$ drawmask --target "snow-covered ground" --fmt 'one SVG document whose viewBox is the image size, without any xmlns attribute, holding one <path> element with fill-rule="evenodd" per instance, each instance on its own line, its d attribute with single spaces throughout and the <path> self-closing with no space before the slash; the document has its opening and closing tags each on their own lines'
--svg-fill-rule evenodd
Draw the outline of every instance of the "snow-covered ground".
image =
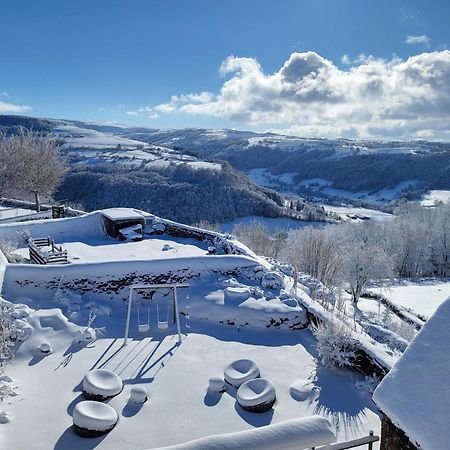
<svg viewBox="0 0 450 450">
<path fill-rule="evenodd" d="M 396 283 L 368 289 L 369 292 L 378 293 L 385 297 L 394 304 L 423 316 L 429 318 L 444 301 L 450 297 L 450 281 L 445 279 L 421 279 L 412 281 L 403 280 Z"/>
<path fill-rule="evenodd" d="M 363 377 L 352 371 L 343 369 L 326 369 L 318 365 L 314 348 L 314 339 L 309 331 L 298 332 L 240 329 L 224 325 L 208 326 L 192 323 L 190 333 L 178 347 L 171 327 L 167 335 L 150 333 L 148 337 L 135 337 L 126 347 L 122 347 L 121 328 L 110 327 L 110 335 L 98 339 L 86 346 L 72 344 L 76 327 L 64 321 L 57 310 L 40 310 L 29 319 L 35 328 L 33 335 L 18 351 L 14 362 L 8 369 L 8 373 L 14 380 L 16 396 L 11 398 L 9 409 L 14 419 L 5 426 L 0 438 L 1 448 L 28 449 L 77 449 L 104 448 L 115 450 L 150 448 L 182 442 L 213 434 L 235 432 L 293 418 L 321 414 L 330 420 L 340 441 L 366 435 L 371 428 L 379 433 L 380 419 L 368 394 L 355 388 L 355 383 L 363 381 Z M 95 367 L 112 370 L 123 379 L 125 387 L 121 394 L 108 403 L 118 411 L 120 418 L 117 427 L 103 439 L 87 440 L 76 436 L 71 429 L 71 414 L 76 404 L 81 401 L 80 382 L 84 374 Z M 208 379 L 213 376 L 221 376 L 226 366 L 233 360 L 250 357 L 257 362 L 263 375 L 274 383 L 277 391 L 277 402 L 273 410 L 262 414 L 247 413 L 235 404 L 235 390 L 230 388 L 223 394 L 207 393 Z M 129 393 L 132 386 L 144 386 L 149 392 L 149 401 L 140 408 L 128 403 Z M 53 346 L 53 354 L 44 358 L 39 356 L 37 348 L 44 340 Z M 118 325 L 123 325 L 124 311 L 123 316 L 110 319 Z"/>
<path fill-rule="evenodd" d="M 59 242 L 68 253 L 68 261 L 71 263 L 84 263 L 139 260 L 152 259 L 162 259 L 201 256 L 207 254 L 206 246 L 199 245 L 193 241 L 187 239 L 161 238 L 157 238 L 145 240 L 140 242 L 125 242 L 113 241 L 110 239 L 100 240 L 92 244 L 81 242 Z M 16 250 L 16 253 L 26 258 L 28 257 L 28 248 L 23 247 Z"/>
<path fill-rule="evenodd" d="M 51 236 L 68 249 L 72 264 L 47 266 L 7 263 L 2 293 L 9 301 L 25 303 L 36 311 L 19 306 L 21 325 L 31 336 L 18 346 L 15 359 L 6 369 L 13 381 L 0 380 L 9 392 L 4 407 L 10 415 L 8 422 L 1 425 L 0 448 L 19 450 L 56 448 L 62 450 L 102 448 L 122 450 L 165 446 L 215 434 L 236 432 L 295 418 L 318 414 L 329 419 L 339 441 L 360 437 L 372 430 L 379 434 L 380 418 L 371 400 L 364 377 L 353 370 L 324 368 L 318 361 L 316 340 L 308 329 L 301 329 L 306 323 L 305 304 L 319 311 L 322 307 L 299 289 L 297 298 L 290 294 L 291 285 L 271 287 L 264 283 L 264 274 L 282 278 L 279 272 L 267 272 L 269 265 L 236 242 L 229 241 L 230 245 L 240 245 L 241 255 L 226 254 L 206 255 L 205 244 L 188 239 L 175 239 L 165 234 L 148 237 L 140 242 L 118 242 L 106 237 L 101 223 L 101 213 L 96 212 L 77 218 L 27 223 L 31 236 Z M 83 399 L 80 384 L 85 374 L 93 368 L 110 369 L 124 381 L 124 391 L 108 402 L 119 414 L 119 425 L 104 438 L 84 439 L 73 434 L 71 416 L 76 404 Z M 277 401 L 273 409 L 263 414 L 245 412 L 236 403 L 234 389 L 228 388 L 224 394 L 213 394 L 207 390 L 209 378 L 223 375 L 225 368 L 232 360 L 251 357 L 259 365 L 262 376 L 272 381 L 277 391 Z M 146 300 L 137 293 L 133 300 L 129 345 L 122 347 L 127 307 L 128 286 L 136 280 L 162 276 L 164 281 L 180 274 L 190 287 L 179 292 L 179 302 L 182 342 L 177 346 L 176 327 L 172 322 L 173 312 L 172 299 L 163 291 Z M 144 386 L 149 392 L 149 401 L 139 407 L 128 402 L 132 386 Z M 79 332 L 84 330 L 93 311 L 95 319 L 91 326 L 96 330 L 96 338 L 87 343 L 78 343 Z M 17 236 L 24 224 L 0 225 L 0 237 Z M 386 358 L 390 365 L 395 359 L 384 346 L 367 341 L 368 348 Z M 150 324 L 150 331 L 144 335 L 138 332 L 138 320 Z M 46 356 L 38 349 L 42 343 L 49 343 L 53 352 Z M 167 330 L 158 329 L 157 322 L 166 319 L 170 322 Z"/>
<path fill-rule="evenodd" d="M 450 202 L 450 190 L 432 190 L 425 194 L 420 202 L 422 206 L 431 206 L 435 205 L 435 203 L 439 202 L 446 203 L 446 204 Z"/>
<path fill-rule="evenodd" d="M 358 207 L 346 206 L 338 206 L 323 204 L 324 210 L 334 212 L 340 216 L 343 220 L 348 221 L 359 221 L 363 220 L 384 221 L 388 221 L 392 220 L 396 217 L 391 214 L 376 210 Z"/>
<path fill-rule="evenodd" d="M 10 207 L 0 206 L 0 220 L 13 218 L 28 215 L 33 213 L 33 210 L 21 208 L 16 208 Z"/>
</svg>

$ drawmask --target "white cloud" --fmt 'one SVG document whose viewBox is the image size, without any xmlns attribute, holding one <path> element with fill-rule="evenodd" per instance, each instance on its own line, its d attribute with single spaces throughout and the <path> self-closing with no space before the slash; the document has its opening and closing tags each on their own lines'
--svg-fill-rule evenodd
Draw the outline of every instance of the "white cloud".
<svg viewBox="0 0 450 450">
<path fill-rule="evenodd" d="M 405 38 L 405 43 L 415 45 L 423 45 L 421 44 L 428 46 L 430 45 L 430 38 L 426 35 L 407 35 L 406 40 Z"/>
<path fill-rule="evenodd" d="M 1 114 L 14 113 L 21 113 L 29 111 L 33 108 L 30 107 L 25 105 L 19 105 L 0 101 L 0 112 Z"/>
<path fill-rule="evenodd" d="M 348 58 L 349 67 L 343 71 L 331 61 L 314 52 L 293 53 L 278 71 L 267 75 L 255 58 L 229 56 L 221 65 L 220 72 L 227 77 L 217 94 L 209 92 L 192 93 L 174 96 L 167 102 L 150 108 L 154 112 L 168 114 L 177 112 L 218 117 L 235 123 L 240 127 L 267 128 L 287 131 L 306 136 L 343 136 L 365 138 L 378 137 L 417 138 L 419 130 L 430 130 L 435 138 L 449 139 L 450 109 L 450 51 L 423 53 L 404 60 L 395 57 L 389 60 L 362 55 L 353 61 Z"/>
<path fill-rule="evenodd" d="M 137 110 L 127 111 L 125 113 L 126 115 L 131 116 L 137 116 L 143 114 L 147 114 L 147 117 L 151 119 L 155 119 L 159 117 L 158 113 L 155 112 L 154 108 L 148 107 L 150 106 L 146 106 L 144 107 L 138 108 Z"/>
</svg>

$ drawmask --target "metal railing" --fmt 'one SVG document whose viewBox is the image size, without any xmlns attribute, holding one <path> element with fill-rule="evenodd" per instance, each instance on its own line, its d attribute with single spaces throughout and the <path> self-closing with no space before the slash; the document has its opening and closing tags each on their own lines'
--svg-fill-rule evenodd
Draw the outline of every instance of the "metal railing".
<svg viewBox="0 0 450 450">
<path fill-rule="evenodd" d="M 380 440 L 378 436 L 375 436 L 373 431 L 370 431 L 368 436 L 367 436 L 349 441 L 338 443 L 330 444 L 325 446 L 317 447 L 313 447 L 313 450 L 345 450 L 355 448 L 367 444 L 368 450 L 373 450 L 373 443 Z"/>
</svg>

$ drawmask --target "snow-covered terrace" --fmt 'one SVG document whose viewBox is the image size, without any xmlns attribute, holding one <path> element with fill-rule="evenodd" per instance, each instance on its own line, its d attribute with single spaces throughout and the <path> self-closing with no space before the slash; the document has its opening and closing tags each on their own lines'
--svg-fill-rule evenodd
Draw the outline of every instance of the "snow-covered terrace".
<svg viewBox="0 0 450 450">
<path fill-rule="evenodd" d="M 100 212 L 76 218 L 31 222 L 26 227 L 33 237 L 49 236 L 68 250 L 70 264 L 47 266 L 24 264 L 6 264 L 2 293 L 9 300 L 25 303 L 36 310 L 27 319 L 33 333 L 19 348 L 7 374 L 15 381 L 1 382 L 17 394 L 9 397 L 12 419 L 0 435 L 0 448 L 23 450 L 32 448 L 64 450 L 102 448 L 114 450 L 148 449 L 180 443 L 207 436 L 241 431 L 296 418 L 318 414 L 329 419 L 339 441 L 360 438 L 372 430 L 379 434 L 380 420 L 367 388 L 370 384 L 357 372 L 347 369 L 326 369 L 318 363 L 314 336 L 307 330 L 293 331 L 291 325 L 301 324 L 305 317 L 305 309 L 287 294 L 262 288 L 259 279 L 240 275 L 240 271 L 251 274 L 263 262 L 251 253 L 207 255 L 206 243 L 164 234 L 154 235 L 139 242 L 120 242 L 106 236 Z M 118 426 L 105 437 L 84 440 L 71 430 L 73 408 L 82 398 L 80 383 L 86 373 L 95 367 L 114 371 L 124 382 L 124 391 L 108 402 L 119 414 Z M 183 341 L 178 346 L 175 326 L 170 322 L 168 331 L 159 330 L 156 325 L 158 310 L 154 300 L 149 309 L 142 298 L 135 299 L 131 320 L 130 344 L 123 346 L 128 286 L 136 278 L 168 274 L 194 275 L 187 280 L 191 287 L 179 295 Z M 239 358 L 252 358 L 259 365 L 262 375 L 272 381 L 278 393 L 274 409 L 262 414 L 246 413 L 236 404 L 235 393 L 231 388 L 219 396 L 207 391 L 209 377 L 221 376 L 228 363 Z M 74 343 L 75 334 L 86 328 L 86 318 L 91 308 L 97 311 L 94 327 L 106 327 L 106 332 L 87 345 Z M 145 386 L 150 400 L 141 407 L 132 406 L 127 400 L 132 386 Z M 24 224 L 0 225 L 0 235 L 4 238 L 15 238 L 25 229 Z M 144 335 L 138 333 L 137 308 L 145 319 L 150 311 L 150 332 Z M 236 286 L 250 297 L 236 301 L 226 293 Z M 44 341 L 53 347 L 52 355 L 43 357 L 38 349 Z M 127 211 L 114 211 L 119 219 Z M 24 242 L 18 252 L 27 252 Z"/>
</svg>

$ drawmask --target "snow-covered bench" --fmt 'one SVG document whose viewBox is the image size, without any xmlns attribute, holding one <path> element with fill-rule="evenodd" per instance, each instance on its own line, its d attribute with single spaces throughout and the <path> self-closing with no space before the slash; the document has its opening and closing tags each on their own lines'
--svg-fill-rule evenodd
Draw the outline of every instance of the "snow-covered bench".
<svg viewBox="0 0 450 450">
<path fill-rule="evenodd" d="M 73 426 L 76 433 L 84 437 L 95 437 L 104 435 L 113 429 L 117 423 L 118 419 L 118 413 L 109 405 L 95 401 L 82 401 L 75 406 L 73 413 Z"/>
<path fill-rule="evenodd" d="M 237 392 L 236 399 L 239 405 L 244 409 L 248 411 L 261 413 L 270 410 L 274 404 L 276 399 L 276 391 L 274 386 L 271 381 L 263 378 L 257 378 L 246 382 L 240 386 Z"/>
<path fill-rule="evenodd" d="M 165 447 L 153 450 L 201 450 L 210 449 L 233 450 L 302 450 L 333 443 L 336 439 L 331 429 L 330 422 L 326 418 L 316 415 L 313 416 L 290 420 L 254 429 L 233 433 L 215 435 L 176 445 Z"/>
<path fill-rule="evenodd" d="M 238 388 L 244 383 L 249 380 L 251 380 L 260 377 L 260 371 L 258 365 L 253 361 L 249 359 L 241 359 L 235 361 L 228 365 L 224 372 L 224 378 L 227 383 L 234 387 Z"/>
<path fill-rule="evenodd" d="M 83 393 L 86 398 L 90 400 L 104 401 L 117 395 L 123 390 L 123 383 L 119 376 L 113 372 L 103 369 L 94 369 L 86 374 L 83 380 Z"/>
</svg>

